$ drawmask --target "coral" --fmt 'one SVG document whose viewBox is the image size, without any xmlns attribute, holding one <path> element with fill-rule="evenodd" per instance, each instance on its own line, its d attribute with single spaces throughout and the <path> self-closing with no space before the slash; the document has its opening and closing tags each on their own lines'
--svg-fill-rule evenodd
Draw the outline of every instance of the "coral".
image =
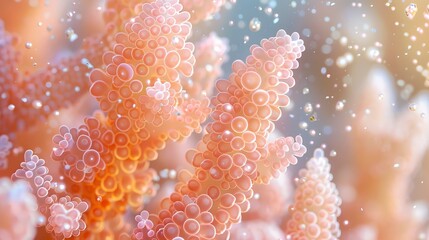
<svg viewBox="0 0 429 240">
<path fill-rule="evenodd" d="M 229 60 L 227 54 L 229 50 L 227 39 L 218 37 L 216 33 L 212 32 L 209 36 L 204 38 L 197 43 L 195 49 L 195 54 L 196 62 L 194 68 L 194 73 L 191 78 L 182 79 L 182 84 L 185 91 L 192 97 L 207 96 L 212 96 L 213 88 L 216 79 L 222 76 L 223 72 L 221 68 L 222 64 Z"/>
<path fill-rule="evenodd" d="M 54 197 L 49 198 L 48 202 L 52 202 L 49 208 L 50 214 L 47 224 L 46 228 L 48 232 L 53 232 L 61 237 L 64 236 L 66 239 L 72 236 L 79 236 L 80 231 L 85 230 L 86 226 L 84 222 L 81 218 L 83 213 L 88 209 L 88 204 L 82 201 L 78 198 L 70 199 L 70 197 L 63 197 L 59 199 L 54 195 Z"/>
<path fill-rule="evenodd" d="M 313 157 L 307 163 L 305 169 L 300 170 L 299 177 L 296 182 L 297 186 L 295 193 L 295 202 L 290 208 L 291 218 L 287 223 L 287 239 L 339 239 L 341 233 L 337 219 L 341 212 L 340 207 L 342 201 L 337 190 L 335 185 L 332 181 L 333 177 L 330 171 L 331 166 L 328 161 L 328 159 L 324 157 L 324 153 L 322 149 L 316 149 Z"/>
<path fill-rule="evenodd" d="M 62 194 L 53 187 L 59 183 L 52 183 L 53 179 L 45 165 L 45 161 L 41 159 L 30 150 L 25 151 L 24 162 L 21 163 L 21 169 L 18 169 L 12 176 L 13 179 L 21 179 L 26 181 L 31 191 L 37 197 L 37 207 L 34 207 L 34 210 L 38 209 L 47 219 L 46 230 L 50 232 L 54 231 L 58 238 L 63 239 L 72 236 L 78 236 L 80 231 L 84 230 L 86 226 L 82 219 L 82 213 L 88 209 L 88 204 L 84 202 L 78 197 L 72 199 L 66 195 L 58 199 L 58 194 Z M 39 222 L 40 225 L 46 222 Z M 50 190 L 55 190 L 56 194 Z"/>
<path fill-rule="evenodd" d="M 7 161 L 7 157 L 9 154 L 12 147 L 12 143 L 9 140 L 8 136 L 6 135 L 0 135 L 0 168 L 7 168 L 8 165 Z"/>
<path fill-rule="evenodd" d="M 93 66 L 101 66 L 100 56 L 98 56 L 104 47 L 100 41 L 99 37 L 89 38 L 84 41 L 80 50 L 72 57 L 64 58 L 57 63 L 52 64 L 32 74 L 24 74 L 15 68 L 20 61 L 19 54 L 14 48 L 17 42 L 16 38 L 6 32 L 1 21 L 0 22 L 1 55 L 0 64 L 2 65 L 0 83 L 0 105 L 1 117 L 0 134 L 9 134 L 14 132 L 23 130 L 42 120 L 46 120 L 49 115 L 58 110 L 64 107 L 70 106 L 80 96 L 87 92 L 89 85 L 87 77 Z"/>
<path fill-rule="evenodd" d="M 155 224 L 151 230 L 155 231 L 156 239 L 171 239 L 178 237 L 189 239 L 212 239 L 228 235 L 231 224 L 240 222 L 242 212 L 249 211 L 249 200 L 253 195 L 252 185 L 256 182 L 267 182 L 279 172 L 284 172 L 289 164 L 296 164 L 296 156 L 302 156 L 306 151 L 299 136 L 294 140 L 293 138 L 279 139 L 279 147 L 275 156 L 271 156 L 267 140 L 268 135 L 274 130 L 274 122 L 280 118 L 281 112 L 280 107 L 286 106 L 290 100 L 285 94 L 295 82 L 291 71 L 299 66 L 297 61 L 304 49 L 303 43 L 298 34 L 287 35 L 285 31 L 280 30 L 274 38 L 261 40 L 261 46 L 253 45 L 251 49 L 251 55 L 247 58 L 246 63 L 239 61 L 233 63 L 233 72 L 228 80 L 218 80 L 216 86 L 219 93 L 212 100 L 215 109 L 211 115 L 213 121 L 208 124 L 204 135 L 197 149 L 191 150 L 187 153 L 187 158 L 195 168 L 195 173 L 182 180 L 176 187 L 176 191 L 162 202 L 163 209 L 152 220 Z M 195 206 L 191 212 L 192 221 L 183 221 L 181 211 L 190 205 Z M 198 220 L 199 214 L 205 212 L 207 216 Z"/>
<path fill-rule="evenodd" d="M 421 117 L 419 113 L 404 109 L 398 116 L 392 111 L 391 102 L 393 102 L 393 88 L 389 74 L 384 69 L 374 68 L 369 74 L 362 91 L 365 91 L 367 96 L 364 101 L 360 102 L 359 113 L 363 116 L 355 122 L 355 127 L 365 131 L 354 132 L 353 137 L 356 143 L 353 149 L 357 158 L 354 163 L 356 177 L 355 190 L 360 193 L 355 198 L 351 198 L 346 204 L 347 214 L 346 218 L 351 222 L 352 227 L 366 226 L 371 225 L 374 230 L 376 239 L 410 239 L 417 238 L 419 229 L 424 220 L 410 213 L 416 208 L 416 204 L 409 201 L 407 197 L 414 173 L 419 167 L 429 146 L 427 139 L 429 128 L 428 119 Z M 429 96 L 423 93 L 416 96 L 412 101 L 419 106 L 419 110 L 423 112 L 429 112 Z M 363 209 L 367 214 L 354 213 Z M 382 92 L 383 100 L 379 97 Z M 369 170 L 368 165 L 372 166 Z"/>
<path fill-rule="evenodd" d="M 22 181 L 11 182 L 8 178 L 0 178 L 0 210 L 2 214 L 0 222 L 0 238 L 4 240 L 30 240 L 34 238 L 36 233 L 36 223 L 38 218 L 36 198 L 31 193 L 26 182 Z"/>
</svg>

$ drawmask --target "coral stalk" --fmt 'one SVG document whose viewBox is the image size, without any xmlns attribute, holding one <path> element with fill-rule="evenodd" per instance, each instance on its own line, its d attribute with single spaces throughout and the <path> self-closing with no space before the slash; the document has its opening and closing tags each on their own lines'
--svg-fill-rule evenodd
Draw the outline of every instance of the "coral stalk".
<svg viewBox="0 0 429 240">
<path fill-rule="evenodd" d="M 275 177 L 279 171 L 284 172 L 288 165 L 297 163 L 295 156 L 302 156 L 306 150 L 302 143 L 301 137 L 279 140 L 279 147 L 273 157 L 268 146 L 267 137 L 274 129 L 274 124 L 281 116 L 281 108 L 287 105 L 290 99 L 285 95 L 295 82 L 291 71 L 299 66 L 297 61 L 304 49 L 303 42 L 295 32 L 292 36 L 287 35 L 285 31 L 281 30 L 273 38 L 261 40 L 261 46 L 253 45 L 250 50 L 252 54 L 247 58 L 246 63 L 239 61 L 234 62 L 229 80 L 218 80 L 216 86 L 219 93 L 211 100 L 215 110 L 211 115 L 213 122 L 208 124 L 204 136 L 197 149 L 188 151 L 187 158 L 195 168 L 195 173 L 191 175 L 178 184 L 174 193 L 162 202 L 163 210 L 153 217 L 155 239 L 211 239 L 227 236 L 232 224 L 240 222 L 242 212 L 247 212 L 250 206 L 248 201 L 253 195 L 252 185 L 256 182 L 268 182 L 270 178 Z"/>
</svg>

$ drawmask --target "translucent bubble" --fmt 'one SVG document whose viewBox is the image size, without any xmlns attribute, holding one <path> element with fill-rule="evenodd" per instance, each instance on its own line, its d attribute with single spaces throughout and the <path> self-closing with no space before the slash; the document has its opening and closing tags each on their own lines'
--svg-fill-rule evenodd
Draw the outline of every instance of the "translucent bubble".
<svg viewBox="0 0 429 240">
<path fill-rule="evenodd" d="M 331 150 L 329 155 L 331 156 L 329 157 L 334 157 L 338 154 L 337 153 L 335 150 Z"/>
<path fill-rule="evenodd" d="M 42 102 L 38 100 L 36 100 L 32 102 L 32 106 L 36 109 L 40 109 L 42 106 Z"/>
<path fill-rule="evenodd" d="M 78 36 L 74 31 L 72 28 L 69 28 L 65 31 L 67 39 L 71 42 L 75 41 L 78 37 Z"/>
<path fill-rule="evenodd" d="M 32 43 L 31 42 L 27 42 L 26 41 L 25 46 L 27 49 L 31 49 L 32 47 Z"/>
<path fill-rule="evenodd" d="M 312 112 L 313 110 L 312 104 L 310 103 L 306 103 L 304 106 L 304 111 L 308 113 Z"/>
<path fill-rule="evenodd" d="M 349 125 L 345 127 L 345 130 L 348 132 L 350 132 L 352 129 L 353 128 Z"/>
<path fill-rule="evenodd" d="M 336 104 L 336 110 L 339 111 L 343 110 L 344 106 L 344 102 L 342 101 L 338 101 Z"/>
<path fill-rule="evenodd" d="M 261 26 L 261 21 L 257 18 L 252 18 L 250 22 L 249 23 L 249 29 L 253 32 L 258 32 L 260 30 Z"/>
<path fill-rule="evenodd" d="M 247 43 L 249 40 L 250 39 L 248 35 L 245 35 L 243 39 L 244 43 Z"/>
<path fill-rule="evenodd" d="M 309 93 L 309 89 L 308 88 L 304 88 L 302 92 L 304 95 Z"/>
<path fill-rule="evenodd" d="M 306 129 L 308 126 L 309 125 L 305 122 L 301 122 L 300 121 L 299 126 L 301 129 Z"/>
<path fill-rule="evenodd" d="M 413 3 L 411 3 L 405 8 L 405 12 L 406 16 L 410 19 L 413 19 L 417 12 L 418 11 L 417 4 Z"/>
<path fill-rule="evenodd" d="M 414 111 L 413 112 L 417 110 L 417 104 L 415 103 L 410 103 L 408 107 L 410 111 Z"/>
</svg>

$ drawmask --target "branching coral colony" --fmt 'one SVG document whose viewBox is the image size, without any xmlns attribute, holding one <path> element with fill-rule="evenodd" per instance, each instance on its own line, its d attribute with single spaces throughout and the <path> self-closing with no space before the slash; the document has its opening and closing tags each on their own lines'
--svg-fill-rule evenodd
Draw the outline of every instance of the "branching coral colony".
<svg viewBox="0 0 429 240">
<path fill-rule="evenodd" d="M 0 239 L 32 239 L 35 234 L 34 225 L 44 226 L 55 238 L 100 239 L 229 239 L 231 226 L 242 221 L 240 216 L 251 208 L 249 201 L 254 195 L 253 186 L 257 184 L 267 184 L 284 173 L 290 164 L 296 164 L 306 151 L 301 137 L 281 137 L 269 143 L 268 138 L 282 114 L 281 109 L 288 105 L 289 99 L 286 94 L 295 83 L 292 70 L 297 68 L 304 46 L 296 32 L 290 36 L 282 29 L 273 37 L 261 41 L 260 45 L 253 45 L 245 62 L 237 61 L 232 64 L 232 72 L 227 80 L 218 80 L 215 84 L 217 92 L 210 102 L 207 95 L 211 95 L 213 82 L 221 73 L 220 65 L 227 59 L 226 41 L 213 34 L 198 44 L 194 58 L 194 46 L 188 39 L 193 24 L 217 12 L 226 1 L 180 1 L 176 0 L 130 1 L 108 1 L 105 13 L 106 32 L 87 41 L 76 56 L 33 75 L 18 84 L 13 81 L 20 76 L 14 67 L 19 58 L 13 47 L 15 40 L 0 27 L 2 61 L 1 108 L 1 133 L 11 135 L 14 131 L 27 128 L 36 121 L 69 104 L 69 99 L 78 97 L 81 92 L 89 91 L 98 102 L 101 110 L 86 118 L 80 127 L 61 126 L 58 133 L 52 139 L 54 146 L 50 157 L 61 164 L 62 177 L 51 176 L 45 161 L 27 150 L 20 168 L 11 176 L 17 183 L 1 180 L 0 206 L 9 219 L 0 221 Z M 341 202 L 329 172 L 330 167 L 320 150 L 316 150 L 314 157 L 301 172 L 290 222 L 280 238 L 297 239 L 337 239 L 340 235 L 337 219 Z M 181 172 L 179 181 L 170 196 L 161 201 L 159 212 L 142 211 L 144 199 L 157 193 L 152 181 L 157 177 L 149 162 L 158 159 L 158 151 L 164 148 L 167 141 L 179 141 L 203 130 L 201 125 L 210 115 L 210 120 L 197 146 L 185 155 L 194 168 L 193 172 Z M 0 160 L 5 159 L 12 145 L 6 136 L 0 136 Z M 125 221 L 127 214 L 140 211 L 135 218 L 135 223 Z M 18 232 L 14 222 L 19 222 L 26 231 Z M 209 54 L 201 54 L 210 49 L 216 49 Z M 26 215 L 26 222 L 18 220 Z M 258 239 L 256 232 L 252 239 Z"/>
</svg>

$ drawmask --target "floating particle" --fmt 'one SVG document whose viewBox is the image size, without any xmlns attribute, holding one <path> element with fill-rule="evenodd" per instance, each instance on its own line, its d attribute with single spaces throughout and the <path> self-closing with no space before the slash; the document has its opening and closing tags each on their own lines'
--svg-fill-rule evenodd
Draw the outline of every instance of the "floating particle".
<svg viewBox="0 0 429 240">
<path fill-rule="evenodd" d="M 396 163 L 392 166 L 395 168 L 399 168 L 400 166 L 400 164 L 398 163 Z"/>
<path fill-rule="evenodd" d="M 300 122 L 299 125 L 300 128 L 303 129 L 307 129 L 308 125 L 307 122 Z"/>
<path fill-rule="evenodd" d="M 334 157 L 338 154 L 337 153 L 335 150 L 331 150 L 330 152 L 330 156 L 333 157 Z"/>
<path fill-rule="evenodd" d="M 352 128 L 350 125 L 349 125 L 345 127 L 345 129 L 347 132 L 351 132 Z"/>
<path fill-rule="evenodd" d="M 317 115 L 315 114 L 311 116 L 310 116 L 309 120 L 312 122 L 317 121 Z"/>
<path fill-rule="evenodd" d="M 380 53 L 379 49 L 374 47 L 371 47 L 367 49 L 367 54 L 368 58 L 372 60 L 376 60 L 380 55 Z"/>
<path fill-rule="evenodd" d="M 245 35 L 243 39 L 244 40 L 244 44 L 246 44 L 249 40 L 250 39 L 248 35 Z"/>
<path fill-rule="evenodd" d="M 425 113 L 421 113 L 420 116 L 421 118 L 425 118 L 426 114 Z"/>
<path fill-rule="evenodd" d="M 71 42 L 75 41 L 78 37 L 78 36 L 74 31 L 72 28 L 69 28 L 65 31 L 67 39 Z"/>
<path fill-rule="evenodd" d="M 342 101 L 338 101 L 336 104 L 336 110 L 339 111 L 343 110 L 344 106 L 344 102 Z"/>
<path fill-rule="evenodd" d="M 94 66 L 90 63 L 88 59 L 84 58 L 82 58 L 81 63 L 87 66 L 89 68 L 87 69 L 92 69 Z"/>
<path fill-rule="evenodd" d="M 255 17 L 254 19 L 253 17 L 249 23 L 249 29 L 253 32 L 258 32 L 260 30 L 261 26 L 261 21 L 257 18 Z"/>
<path fill-rule="evenodd" d="M 417 110 L 417 104 L 415 103 L 410 103 L 408 107 L 410 111 L 414 111 L 413 112 Z"/>
<path fill-rule="evenodd" d="M 32 102 L 32 106 L 36 109 L 40 109 L 42 106 L 42 102 L 38 100 L 36 100 Z"/>
<path fill-rule="evenodd" d="M 384 99 L 384 95 L 383 94 L 379 94 L 378 97 L 379 100 L 383 100 Z"/>
<path fill-rule="evenodd" d="M 304 106 L 304 111 L 307 113 L 309 113 L 313 111 L 313 108 L 311 103 L 306 103 Z"/>
<path fill-rule="evenodd" d="M 308 88 L 304 88 L 302 92 L 304 95 L 308 94 L 309 93 L 309 89 Z"/>
<path fill-rule="evenodd" d="M 279 22 L 279 17 L 275 17 L 273 21 L 274 25 L 275 24 Z"/>
<path fill-rule="evenodd" d="M 32 47 L 32 43 L 31 42 L 27 42 L 26 41 L 25 46 L 27 49 L 31 49 Z"/>
<path fill-rule="evenodd" d="M 418 8 L 417 9 L 417 4 L 413 3 L 409 4 L 405 9 L 405 13 L 406 15 L 409 19 L 413 19 L 417 12 Z"/>
</svg>

